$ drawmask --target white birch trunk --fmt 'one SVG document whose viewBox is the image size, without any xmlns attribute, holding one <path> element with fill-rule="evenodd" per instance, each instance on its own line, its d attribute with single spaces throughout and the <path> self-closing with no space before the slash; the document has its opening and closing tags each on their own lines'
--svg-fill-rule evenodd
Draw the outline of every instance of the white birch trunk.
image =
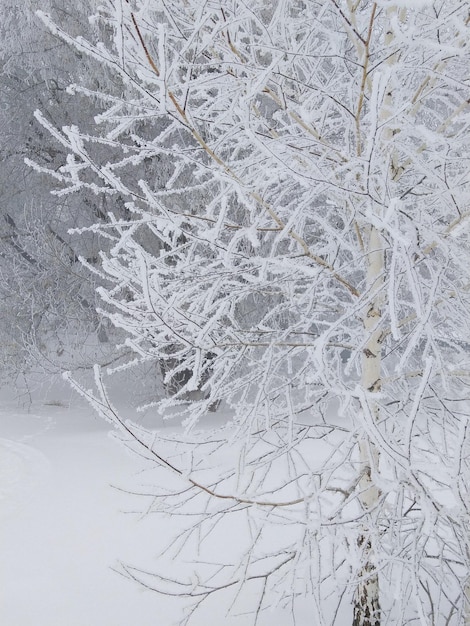
<svg viewBox="0 0 470 626">
<path fill-rule="evenodd" d="M 372 294 L 362 319 L 367 340 L 362 357 L 362 368 L 361 387 L 369 399 L 370 413 L 375 421 L 379 421 L 379 406 L 370 394 L 379 393 L 382 383 L 381 329 L 379 328 L 384 300 L 382 293 L 378 293 L 384 283 L 385 257 L 380 230 L 370 225 L 366 244 L 367 264 L 367 290 Z M 379 580 L 374 557 L 373 527 L 369 520 L 370 525 L 357 540 L 363 551 L 364 564 L 359 574 L 360 579 L 355 593 L 353 626 L 380 626 L 381 621 Z M 379 463 L 379 451 L 373 443 L 365 437 L 360 443 L 360 459 L 365 470 L 359 485 L 360 491 L 359 500 L 365 512 L 371 511 L 378 502 L 380 492 L 374 481 Z M 391 17 L 397 16 L 402 22 L 406 21 L 406 10 L 391 5 L 387 10 L 389 21 L 389 30 L 385 33 L 384 42 L 387 47 L 394 41 Z M 393 94 L 389 91 L 384 97 L 378 116 L 381 122 L 385 123 L 393 113 Z M 391 178 L 394 179 L 401 174 L 393 152 L 390 161 Z M 392 138 L 392 129 L 386 129 L 383 136 L 387 140 Z M 396 61 L 395 55 L 391 55 L 387 61 L 387 65 L 393 65 Z"/>
<path fill-rule="evenodd" d="M 372 528 L 364 527 L 363 533 L 358 537 L 358 544 L 363 554 L 363 565 L 359 573 L 359 581 L 355 593 L 353 626 L 380 626 L 380 604 L 378 575 L 374 561 L 374 546 Z M 382 295 L 372 296 L 364 313 L 363 322 L 367 340 L 362 357 L 362 372 L 361 385 L 367 396 L 379 392 L 381 387 L 381 348 L 379 323 L 381 317 Z M 360 491 L 359 500 L 365 512 L 371 511 L 377 503 L 380 493 L 374 481 L 375 474 L 378 470 L 379 454 L 374 444 L 365 437 L 360 443 L 360 457 L 363 467 L 363 475 L 359 485 Z M 384 258 L 382 239 L 378 230 L 372 225 L 369 229 L 367 264 L 367 286 L 372 295 L 383 285 Z M 379 408 L 372 397 L 369 401 L 372 415 L 376 421 L 379 416 Z"/>
</svg>

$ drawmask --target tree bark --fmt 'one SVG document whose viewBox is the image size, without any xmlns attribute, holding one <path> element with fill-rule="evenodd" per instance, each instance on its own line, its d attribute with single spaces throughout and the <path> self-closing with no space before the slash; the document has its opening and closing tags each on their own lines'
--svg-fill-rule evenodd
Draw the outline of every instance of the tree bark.
<svg viewBox="0 0 470 626">
<path fill-rule="evenodd" d="M 381 318 L 382 294 L 378 292 L 383 284 L 384 258 L 382 239 L 379 231 L 370 225 L 367 244 L 367 287 L 372 296 L 363 314 L 363 324 L 367 339 L 362 356 L 362 370 L 361 385 L 368 402 L 368 407 L 362 406 L 363 413 L 368 412 L 376 422 L 379 417 L 379 406 L 372 396 L 380 391 L 381 385 L 381 331 L 379 323 Z M 353 626 L 380 626 L 380 603 L 378 574 L 374 560 L 374 547 L 372 519 L 368 516 L 369 528 L 365 524 L 357 541 L 363 557 L 363 565 L 358 573 L 359 581 L 355 592 Z M 359 502 L 366 513 L 372 511 L 376 505 L 380 496 L 380 492 L 374 481 L 379 461 L 379 453 L 374 443 L 364 435 L 359 450 L 363 473 L 359 485 Z"/>
</svg>

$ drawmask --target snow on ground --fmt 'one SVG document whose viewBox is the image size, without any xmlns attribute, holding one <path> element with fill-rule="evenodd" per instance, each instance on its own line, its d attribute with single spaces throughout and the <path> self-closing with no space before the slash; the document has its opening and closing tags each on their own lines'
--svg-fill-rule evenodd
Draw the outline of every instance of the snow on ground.
<svg viewBox="0 0 470 626">
<path fill-rule="evenodd" d="M 0 622 L 4 626 L 169 626 L 180 616 L 181 600 L 162 597 L 124 578 L 113 569 L 119 562 L 155 567 L 158 547 L 172 530 L 175 522 L 131 514 L 137 503 L 132 498 L 111 486 L 129 485 L 142 469 L 141 460 L 128 452 L 108 435 L 109 426 L 101 421 L 73 394 L 59 400 L 49 393 L 49 399 L 24 403 L 20 409 L 17 400 L 0 399 Z M 203 614 L 192 622 L 194 626 L 248 626 L 254 622 L 248 615 L 228 618 L 213 605 L 210 616 Z M 280 626 L 287 623 L 286 614 L 269 614 L 259 623 Z"/>
<path fill-rule="evenodd" d="M 1 502 L 0 525 L 0 623 L 5 626 L 112 626 L 168 624 L 159 614 L 162 609 L 162 600 L 154 594 L 144 592 L 111 570 L 118 558 L 132 558 L 134 550 L 145 552 L 145 534 L 135 518 L 120 512 L 122 498 L 110 485 L 123 481 L 137 469 L 137 464 L 124 450 L 108 437 L 107 430 L 86 408 L 72 410 L 58 406 L 31 407 L 30 413 L 3 407 L 0 411 L 0 494 Z"/>
</svg>

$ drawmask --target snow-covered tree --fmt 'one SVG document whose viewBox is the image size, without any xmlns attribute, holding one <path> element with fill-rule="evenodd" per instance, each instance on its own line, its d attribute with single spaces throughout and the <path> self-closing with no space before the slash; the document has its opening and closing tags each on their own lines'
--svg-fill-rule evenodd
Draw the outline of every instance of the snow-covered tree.
<svg viewBox="0 0 470 626">
<path fill-rule="evenodd" d="M 384 624 L 468 624 L 470 603 L 469 386 L 470 245 L 469 240 L 469 3 L 458 1 L 275 0 L 153 1 L 107 0 L 96 17 L 116 34 L 110 46 L 71 36 L 42 14 L 52 31 L 84 54 L 113 70 L 124 95 L 69 87 L 103 104 L 92 131 L 73 126 L 57 129 L 38 113 L 41 122 L 70 155 L 55 176 L 67 193 L 92 192 L 126 200 L 126 220 L 110 209 L 107 224 L 95 227 L 111 244 L 101 255 L 103 314 L 127 334 L 126 344 L 136 355 L 125 367 L 144 362 L 165 363 L 166 381 L 182 380 L 175 394 L 146 405 L 165 419 L 183 419 L 185 434 L 165 435 L 125 420 L 112 405 L 100 370 L 96 372 L 97 393 L 81 391 L 167 478 L 156 477 L 151 509 L 186 515 L 191 523 L 181 543 L 197 533 L 202 545 L 198 575 L 170 582 L 172 576 L 124 568 L 151 588 L 192 598 L 196 607 L 213 596 L 248 589 L 257 592 L 256 619 L 267 606 L 290 606 L 294 617 L 301 598 L 311 598 L 310 623 L 373 626 Z M 204 548 L 225 524 L 234 523 L 245 544 L 237 559 Z M 207 413 L 221 402 L 217 420 Z"/>
<path fill-rule="evenodd" d="M 106 85 L 107 71 L 91 72 L 88 59 L 43 28 L 35 13 L 38 8 L 52 12 L 65 28 L 77 35 L 89 26 L 88 17 L 94 3 L 86 1 L 67 7 L 55 0 L 26 0 L 22 3 L 6 0 L 0 6 L 1 33 L 0 54 L 0 74 L 2 86 L 0 97 L 0 156 L 2 163 L 0 174 L 0 367 L 3 376 L 11 377 L 26 371 L 57 371 L 62 366 L 90 365 L 90 349 L 95 359 L 111 345 L 98 341 L 105 338 L 105 329 L 96 313 L 95 283 L 79 263 L 78 256 L 83 255 L 92 262 L 102 244 L 95 235 L 86 238 L 74 237 L 66 232 L 73 226 L 90 225 L 105 215 L 101 199 L 91 194 L 74 197 L 50 196 L 55 183 L 49 176 L 38 176 L 23 162 L 26 155 L 51 168 L 59 168 L 67 154 L 51 142 L 32 114 L 39 106 L 45 117 L 58 126 L 78 120 L 84 127 L 96 112 L 96 105 L 89 99 L 79 100 L 65 91 L 73 76 L 89 85 Z"/>
</svg>

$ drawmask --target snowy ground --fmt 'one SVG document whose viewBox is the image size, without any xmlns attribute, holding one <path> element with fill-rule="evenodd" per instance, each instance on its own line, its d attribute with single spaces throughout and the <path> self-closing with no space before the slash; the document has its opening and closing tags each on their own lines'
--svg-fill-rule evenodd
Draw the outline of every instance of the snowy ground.
<svg viewBox="0 0 470 626">
<path fill-rule="evenodd" d="M 137 469 L 137 463 L 107 435 L 107 430 L 86 407 L 72 409 L 62 406 L 32 405 L 28 411 L 3 404 L 0 410 L 0 538 L 1 546 L 0 577 L 0 623 L 6 626 L 111 626 L 170 624 L 160 614 L 163 607 L 162 600 L 152 593 L 146 593 L 111 570 L 118 558 L 130 558 L 145 547 L 145 527 L 136 518 L 121 512 L 122 496 L 109 485 L 123 481 Z"/>
<path fill-rule="evenodd" d="M 51 392 L 40 400 L 0 399 L 0 625 L 6 626 L 171 626 L 181 610 L 180 600 L 163 598 L 125 579 L 113 569 L 120 560 L 127 563 L 155 563 L 158 543 L 170 532 L 172 520 L 165 522 L 129 513 L 136 503 L 113 487 L 127 485 L 142 469 L 138 457 L 130 454 L 109 436 L 107 424 L 103 423 L 71 392 L 69 396 L 63 390 L 60 399 Z M 217 607 L 211 607 L 211 616 L 202 615 L 191 623 L 195 626 L 248 626 L 254 622 L 248 615 L 226 618 L 223 613 L 217 615 Z M 288 623 L 286 615 L 270 614 L 260 625 L 280 626 Z"/>
</svg>

